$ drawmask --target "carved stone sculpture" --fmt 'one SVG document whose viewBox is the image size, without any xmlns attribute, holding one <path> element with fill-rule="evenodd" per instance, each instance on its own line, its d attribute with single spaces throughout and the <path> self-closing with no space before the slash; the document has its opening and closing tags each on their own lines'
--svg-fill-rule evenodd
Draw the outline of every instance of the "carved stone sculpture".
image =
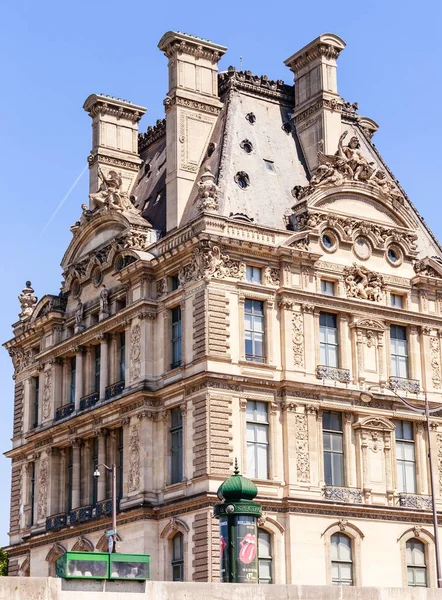
<svg viewBox="0 0 442 600">
<path fill-rule="evenodd" d="M 355 263 L 350 267 L 346 267 L 343 271 L 347 297 L 357 298 L 379 302 L 384 298 L 385 284 L 382 275 L 368 270 L 368 269 Z"/>
<path fill-rule="evenodd" d="M 128 488 L 129 493 L 137 491 L 140 485 L 140 440 L 139 429 L 137 425 L 133 425 L 130 430 L 129 449 L 129 465 Z"/>
<path fill-rule="evenodd" d="M 37 298 L 34 294 L 34 290 L 31 286 L 31 282 L 27 280 L 25 288 L 21 291 L 23 292 L 18 296 L 21 308 L 21 313 L 18 315 L 21 321 L 25 320 L 31 317 L 34 309 L 37 303 Z"/>
<path fill-rule="evenodd" d="M 100 293 L 100 312 L 107 313 L 109 312 L 109 304 L 108 297 L 109 293 L 105 285 L 103 283 L 102 289 Z"/>
<path fill-rule="evenodd" d="M 321 152 L 318 153 L 319 165 L 312 176 L 309 185 L 304 187 L 294 188 L 293 193 L 299 201 L 319 187 L 341 186 L 346 181 L 356 181 L 369 183 L 377 187 L 384 194 L 389 197 L 395 202 L 403 203 L 403 196 L 395 184 L 387 178 L 386 173 L 382 170 L 372 161 L 368 161 L 361 150 L 359 140 L 356 136 L 352 136 L 347 146 L 343 143 L 349 131 L 345 131 L 340 137 L 337 151 L 335 155 L 327 155 Z"/>
<path fill-rule="evenodd" d="M 78 327 L 82 327 L 84 315 L 84 306 L 80 299 L 78 299 L 77 306 L 75 313 L 75 318 L 76 326 Z"/>
<path fill-rule="evenodd" d="M 200 207 L 202 211 L 218 211 L 219 207 L 219 203 L 217 198 L 219 189 L 215 182 L 215 177 L 212 173 L 210 167 L 206 165 L 204 173 L 198 183 L 198 199 L 200 202 Z"/>
<path fill-rule="evenodd" d="M 96 193 L 89 194 L 91 210 L 99 209 L 105 207 L 122 211 L 138 212 L 129 199 L 126 192 L 121 189 L 122 183 L 121 174 L 113 170 L 109 171 L 108 176 L 104 175 L 103 171 L 99 167 L 98 172 L 98 176 L 101 182 L 99 189 Z"/>
</svg>

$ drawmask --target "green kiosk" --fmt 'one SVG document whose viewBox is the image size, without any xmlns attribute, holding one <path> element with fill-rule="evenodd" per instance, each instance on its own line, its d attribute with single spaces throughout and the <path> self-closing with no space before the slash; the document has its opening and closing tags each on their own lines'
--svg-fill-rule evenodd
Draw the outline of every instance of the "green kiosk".
<svg viewBox="0 0 442 600">
<path fill-rule="evenodd" d="M 143 581 L 150 579 L 150 555 L 134 554 L 107 553 L 93 552 L 82 552 L 68 551 L 57 560 L 56 565 L 56 576 L 66 579 L 125 580 L 134 580 Z"/>
</svg>

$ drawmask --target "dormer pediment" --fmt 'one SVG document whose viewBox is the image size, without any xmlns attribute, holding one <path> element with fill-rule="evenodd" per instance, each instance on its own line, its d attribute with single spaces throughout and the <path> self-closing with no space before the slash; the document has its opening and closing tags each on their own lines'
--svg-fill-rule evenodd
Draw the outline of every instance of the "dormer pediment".
<svg viewBox="0 0 442 600">
<path fill-rule="evenodd" d="M 429 277 L 431 280 L 442 280 L 442 260 L 436 257 L 426 257 L 421 260 L 417 261 L 414 265 L 414 269 L 416 273 L 416 278 L 414 278 L 413 283 L 420 283 L 423 278 L 427 282 Z"/>
<path fill-rule="evenodd" d="M 353 428 L 358 429 L 368 430 L 375 431 L 383 431 L 381 432 L 390 431 L 394 431 L 395 427 L 394 423 L 390 420 L 384 417 L 372 416 L 367 416 L 353 424 Z"/>
</svg>

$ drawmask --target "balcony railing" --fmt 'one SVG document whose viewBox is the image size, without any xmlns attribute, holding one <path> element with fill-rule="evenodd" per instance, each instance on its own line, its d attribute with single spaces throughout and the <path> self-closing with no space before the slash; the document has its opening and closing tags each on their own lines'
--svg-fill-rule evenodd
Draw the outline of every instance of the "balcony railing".
<svg viewBox="0 0 442 600">
<path fill-rule="evenodd" d="M 389 388 L 394 391 L 398 392 L 399 391 L 412 393 L 417 395 L 420 391 L 420 382 L 417 380 L 410 379 L 392 376 L 389 379 Z"/>
<path fill-rule="evenodd" d="M 363 502 L 362 490 L 357 488 L 344 487 L 332 486 L 326 485 L 323 489 L 323 493 L 326 500 L 356 504 L 359 504 Z"/>
<path fill-rule="evenodd" d="M 123 392 L 125 385 L 125 381 L 123 380 L 106 387 L 105 394 L 105 398 L 106 400 L 114 397 L 119 395 Z"/>
<path fill-rule="evenodd" d="M 67 524 L 67 514 L 65 513 L 60 513 L 46 518 L 46 530 L 53 530 L 61 528 L 66 526 Z"/>
<path fill-rule="evenodd" d="M 350 370 L 341 368 L 318 365 L 316 369 L 316 375 L 318 379 L 325 380 L 330 380 L 338 382 L 347 384 L 351 382 L 350 375 Z"/>
<path fill-rule="evenodd" d="M 90 520 L 93 516 L 93 506 L 84 506 L 71 510 L 69 513 L 69 520 L 71 525 L 84 522 Z"/>
<path fill-rule="evenodd" d="M 70 415 L 74 412 L 75 408 L 75 403 L 71 402 L 70 403 L 62 406 L 57 409 L 56 410 L 55 416 L 55 420 L 59 420 L 64 418 Z"/>
<path fill-rule="evenodd" d="M 431 496 L 403 493 L 399 493 L 398 497 L 399 505 L 401 507 L 419 510 L 432 510 L 432 503 Z"/>
<path fill-rule="evenodd" d="M 95 392 L 93 393 L 80 399 L 80 410 L 84 410 L 98 403 L 99 399 L 99 392 Z"/>
</svg>

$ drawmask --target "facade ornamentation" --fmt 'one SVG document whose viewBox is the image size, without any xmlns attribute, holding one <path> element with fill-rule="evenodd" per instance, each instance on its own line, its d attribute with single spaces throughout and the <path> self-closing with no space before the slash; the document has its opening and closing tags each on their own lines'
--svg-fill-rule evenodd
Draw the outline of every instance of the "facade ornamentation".
<svg viewBox="0 0 442 600">
<path fill-rule="evenodd" d="M 306 415 L 296 414 L 295 424 L 296 440 L 297 468 L 297 478 L 299 482 L 304 482 L 308 483 L 310 480 L 310 464 L 309 459 L 308 436 L 308 424 Z"/>
<path fill-rule="evenodd" d="M 77 305 L 75 313 L 75 318 L 76 326 L 78 327 L 82 327 L 83 323 L 84 311 L 84 306 L 80 299 L 78 299 Z"/>
<path fill-rule="evenodd" d="M 100 293 L 100 312 L 107 313 L 109 312 L 109 303 L 108 299 L 109 293 L 105 285 L 103 283 L 102 289 Z"/>
<path fill-rule="evenodd" d="M 441 389 L 441 373 L 440 342 L 439 337 L 435 336 L 431 336 L 430 339 L 431 364 L 432 372 L 432 379 L 433 385 L 435 389 Z"/>
<path fill-rule="evenodd" d="M 145 250 L 149 243 L 149 235 L 147 232 L 137 231 L 131 230 L 125 238 L 124 243 L 124 248 L 136 250 L 141 251 Z"/>
<path fill-rule="evenodd" d="M 167 282 L 166 278 L 162 278 L 157 280 L 156 285 L 156 292 L 157 298 L 160 298 L 166 294 L 167 290 Z"/>
<path fill-rule="evenodd" d="M 317 188 L 336 187 L 343 185 L 347 181 L 357 181 L 367 183 L 376 187 L 381 193 L 397 202 L 403 203 L 403 196 L 395 184 L 387 178 L 385 171 L 379 169 L 375 163 L 367 160 L 361 150 L 359 140 L 356 136 L 352 137 L 347 145 L 342 144 L 348 134 L 346 130 L 339 139 L 338 150 L 335 155 L 326 155 L 321 152 L 318 153 L 319 165 L 311 178 L 309 185 L 298 190 L 296 199 L 300 200 L 314 192 Z"/>
<path fill-rule="evenodd" d="M 292 336 L 293 358 L 294 363 L 295 367 L 304 368 L 304 330 L 303 317 L 302 313 L 294 312 L 292 318 Z"/>
<path fill-rule="evenodd" d="M 399 503 L 399 506 L 407 508 L 415 509 L 420 510 L 432 510 L 432 500 L 430 496 L 411 494 L 403 493 L 399 493 L 398 499 Z"/>
<path fill-rule="evenodd" d="M 417 380 L 403 378 L 391 376 L 389 379 L 389 386 L 391 390 L 398 391 L 407 392 L 417 394 L 420 392 L 420 382 Z"/>
<path fill-rule="evenodd" d="M 227 254 L 223 254 L 219 246 L 211 244 L 207 242 L 202 242 L 194 251 L 192 257 L 193 259 L 191 264 L 186 266 L 180 271 L 179 276 L 180 283 L 183 284 L 203 278 L 220 278 L 231 277 L 240 280 L 245 279 L 246 267 L 245 263 L 235 260 L 231 260 Z"/>
<path fill-rule="evenodd" d="M 130 343 L 130 377 L 131 381 L 134 381 L 140 377 L 141 369 L 141 329 L 140 325 L 136 324 L 131 330 Z"/>
<path fill-rule="evenodd" d="M 14 368 L 14 373 L 18 373 L 24 369 L 32 364 L 34 360 L 31 350 L 24 351 L 23 349 L 16 347 L 18 348 L 13 348 L 9 350 L 9 354 L 12 360 Z"/>
<path fill-rule="evenodd" d="M 344 270 L 344 278 L 347 297 L 353 298 L 357 298 L 379 302 L 383 301 L 385 289 L 385 284 L 382 275 L 368 270 L 368 269 L 355 263 L 350 267 L 346 267 Z"/>
<path fill-rule="evenodd" d="M 316 371 L 316 375 L 318 379 L 325 380 L 330 380 L 348 384 L 351 380 L 350 375 L 350 369 L 345 369 L 318 365 Z"/>
<path fill-rule="evenodd" d="M 130 430 L 129 449 L 129 465 L 128 488 L 129 493 L 137 491 L 140 486 L 140 442 L 139 429 L 137 425 L 133 425 Z"/>
<path fill-rule="evenodd" d="M 211 171 L 210 166 L 206 165 L 204 172 L 199 182 L 197 183 L 198 187 L 198 199 L 200 207 L 202 211 L 211 211 L 215 212 L 219 210 L 218 193 L 219 188 L 215 183 L 215 177 Z"/>
<path fill-rule="evenodd" d="M 37 516 L 38 520 L 45 519 L 47 515 L 48 488 L 49 486 L 49 476 L 48 457 L 43 457 L 40 462 L 39 475 L 39 489 L 37 509 Z"/>
<path fill-rule="evenodd" d="M 438 470 L 439 478 L 438 476 L 439 486 L 439 493 L 441 496 L 442 492 L 442 435 L 441 433 L 437 433 L 437 446 L 438 466 Z"/>
<path fill-rule="evenodd" d="M 330 486 L 326 485 L 323 489 L 324 496 L 326 500 L 349 503 L 357 504 L 361 504 L 363 500 L 362 493 L 361 489 L 342 487 Z"/>
<path fill-rule="evenodd" d="M 25 287 L 22 292 L 18 297 L 20 303 L 21 309 L 19 316 L 20 320 L 23 321 L 31 317 L 38 300 L 34 294 L 34 290 L 31 285 L 31 281 L 27 281 Z"/>
<path fill-rule="evenodd" d="M 442 276 L 432 267 L 426 264 L 427 263 L 423 260 L 418 260 L 420 261 L 415 262 L 414 267 L 415 272 L 419 275 L 434 278 L 442 278 Z"/>
<path fill-rule="evenodd" d="M 278 286 L 280 285 L 280 272 L 279 268 L 275 268 L 269 267 L 267 266 L 264 271 L 264 278 L 266 283 L 271 285 Z"/>
<path fill-rule="evenodd" d="M 45 420 L 49 417 L 51 410 L 52 383 L 52 371 L 53 370 L 49 369 L 44 372 L 44 379 L 42 399 L 42 415 Z"/>
<path fill-rule="evenodd" d="M 90 209 L 93 210 L 104 208 L 139 213 L 128 197 L 127 193 L 121 189 L 122 185 L 122 174 L 111 169 L 106 176 L 100 168 L 98 168 L 98 176 L 101 182 L 98 192 L 89 194 L 90 202 Z"/>
</svg>

